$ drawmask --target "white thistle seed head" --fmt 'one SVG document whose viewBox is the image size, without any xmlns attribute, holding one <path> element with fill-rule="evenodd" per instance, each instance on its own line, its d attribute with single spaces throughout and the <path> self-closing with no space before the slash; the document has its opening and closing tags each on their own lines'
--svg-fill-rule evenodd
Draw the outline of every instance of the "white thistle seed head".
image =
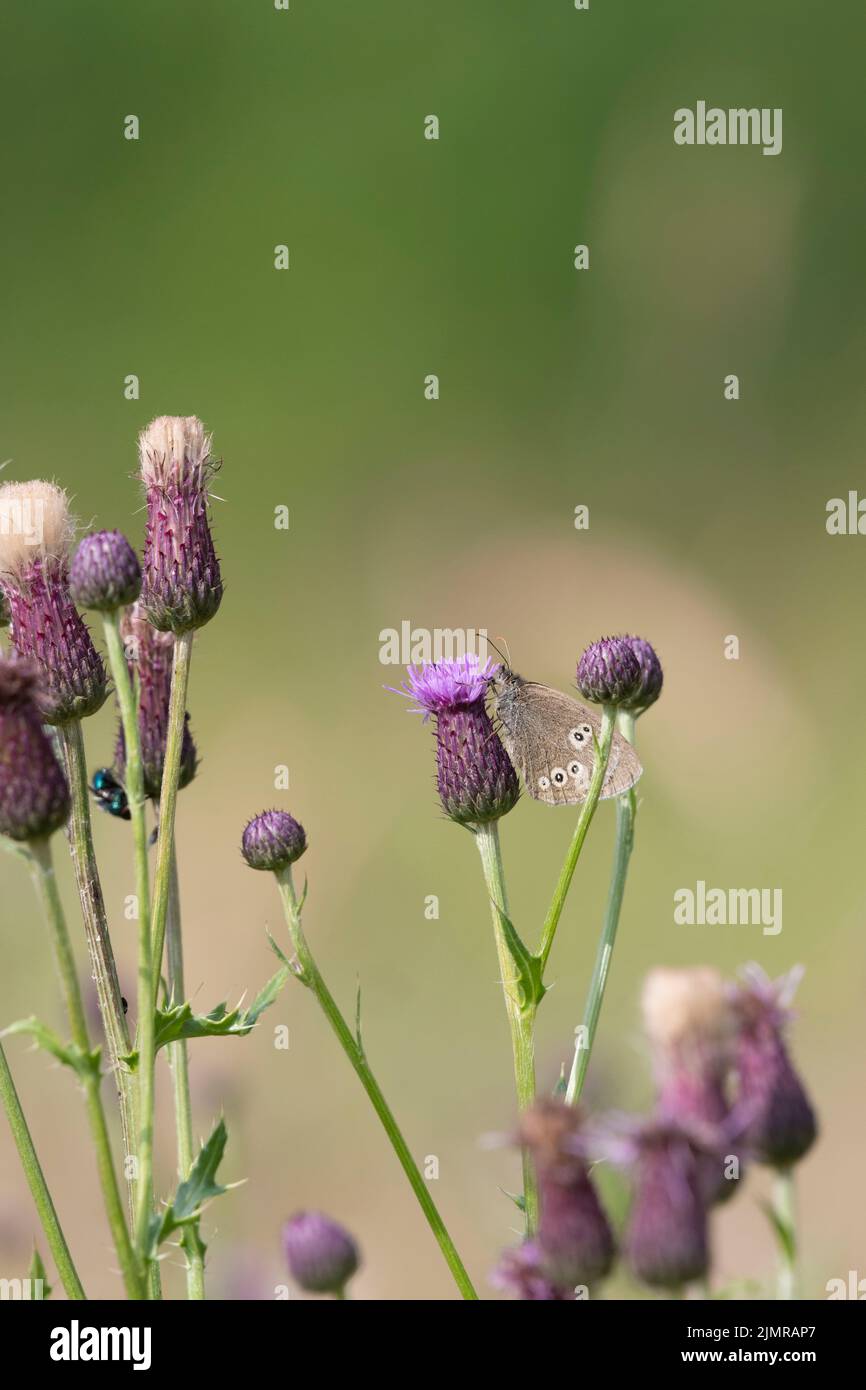
<svg viewBox="0 0 866 1390">
<path fill-rule="evenodd" d="M 34 480 L 25 483 L 10 482 L 0 485 L 0 572 L 14 581 L 19 580 L 35 560 L 66 560 L 75 534 L 75 523 L 70 511 L 70 500 L 66 491 L 53 483 L 41 480 Z"/>
<path fill-rule="evenodd" d="M 140 476 L 146 487 L 152 486 L 163 487 L 171 481 L 177 482 L 203 474 L 210 460 L 212 437 L 198 417 L 163 416 L 155 418 L 139 435 Z"/>
<path fill-rule="evenodd" d="M 733 1017 L 729 989 L 719 972 L 710 967 L 678 968 L 659 967 L 650 971 L 645 980 L 641 1000 L 645 1030 L 653 1046 L 662 1053 L 697 1051 L 723 1046 L 733 1032 Z"/>
</svg>

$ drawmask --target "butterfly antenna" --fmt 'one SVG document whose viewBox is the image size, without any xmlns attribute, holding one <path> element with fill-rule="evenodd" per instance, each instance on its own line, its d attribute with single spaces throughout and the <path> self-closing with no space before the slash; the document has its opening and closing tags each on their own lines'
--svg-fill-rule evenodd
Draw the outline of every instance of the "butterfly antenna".
<svg viewBox="0 0 866 1390">
<path fill-rule="evenodd" d="M 504 663 L 509 670 L 511 669 L 510 653 L 508 653 L 507 643 L 504 637 L 500 638 L 506 645 L 506 651 L 504 654 L 497 644 L 491 638 L 487 637 L 486 640 L 488 645 L 491 646 Z"/>
</svg>

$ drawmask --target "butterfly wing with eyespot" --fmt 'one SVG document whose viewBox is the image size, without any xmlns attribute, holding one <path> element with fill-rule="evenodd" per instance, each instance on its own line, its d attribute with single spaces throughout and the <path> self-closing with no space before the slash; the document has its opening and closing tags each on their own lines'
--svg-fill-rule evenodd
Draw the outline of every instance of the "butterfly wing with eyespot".
<svg viewBox="0 0 866 1390">
<path fill-rule="evenodd" d="M 555 689 L 533 682 L 526 682 L 494 695 L 494 703 L 499 725 L 499 736 L 531 796 L 549 805 L 576 805 L 586 801 L 594 765 L 593 732 L 598 739 L 601 731 L 601 715 L 597 712 Z M 643 770 L 633 747 L 615 730 L 601 797 L 607 799 L 624 793 L 637 782 Z"/>
</svg>

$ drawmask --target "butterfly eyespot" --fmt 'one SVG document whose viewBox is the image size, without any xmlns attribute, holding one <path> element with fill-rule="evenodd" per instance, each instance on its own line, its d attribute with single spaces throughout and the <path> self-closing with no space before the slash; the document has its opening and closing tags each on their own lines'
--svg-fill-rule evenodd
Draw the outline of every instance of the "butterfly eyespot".
<svg viewBox="0 0 866 1390">
<path fill-rule="evenodd" d="M 538 780 L 538 785 L 541 790 L 547 790 L 550 785 L 550 779 L 546 776 L 542 775 Z"/>
<path fill-rule="evenodd" d="M 568 736 L 570 742 L 577 747 L 581 747 L 584 743 L 588 735 L 591 731 L 588 725 L 583 725 L 570 730 Z"/>
<path fill-rule="evenodd" d="M 592 732 L 591 726 L 587 723 L 580 726 L 580 730 L 584 735 L 586 737 L 590 737 Z"/>
<path fill-rule="evenodd" d="M 561 786 L 566 782 L 567 778 L 566 772 L 561 768 L 553 768 L 551 775 L 551 779 L 556 786 Z"/>
<path fill-rule="evenodd" d="M 583 766 L 576 760 L 569 764 L 568 769 L 569 775 L 574 778 L 581 779 L 585 774 Z"/>
</svg>

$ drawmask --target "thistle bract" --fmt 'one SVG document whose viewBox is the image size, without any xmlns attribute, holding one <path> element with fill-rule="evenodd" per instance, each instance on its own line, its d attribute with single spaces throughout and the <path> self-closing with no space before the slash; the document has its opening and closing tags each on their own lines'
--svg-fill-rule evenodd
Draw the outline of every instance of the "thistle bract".
<svg viewBox="0 0 866 1390">
<path fill-rule="evenodd" d="M 497 820 L 513 808 L 519 798 L 519 785 L 516 773 L 496 732 L 485 704 L 486 691 L 497 666 L 489 660 L 482 667 L 474 655 L 468 654 L 462 658 L 407 668 L 407 679 L 401 692 L 413 699 L 415 709 L 436 719 L 437 787 L 441 803 L 447 815 L 459 824 L 482 824 Z"/>
<path fill-rule="evenodd" d="M 744 985 L 735 994 L 734 1001 L 738 1022 L 735 1063 L 737 1090 L 737 1110 L 742 1118 L 744 1142 L 758 1161 L 780 1168 L 788 1167 L 803 1157 L 817 1138 L 817 1122 L 812 1106 L 787 1050 L 784 1033 L 790 1015 L 787 1003 L 796 985 L 796 972 L 773 983 L 758 968 L 752 968 Z"/>
<path fill-rule="evenodd" d="M 596 703 L 619 705 L 630 707 L 638 696 L 641 688 L 641 669 L 639 661 L 628 639 L 620 637 L 607 637 L 598 640 L 585 649 L 579 660 L 577 670 L 577 685 L 584 697 Z"/>
<path fill-rule="evenodd" d="M 211 437 L 197 417 L 165 417 L 156 418 L 139 437 L 140 475 L 145 487 L 147 510 L 141 602 L 150 622 L 159 630 L 181 634 L 202 626 L 214 616 L 220 606 L 223 592 L 220 570 L 210 530 L 208 485 L 216 467 L 211 458 Z"/>
<path fill-rule="evenodd" d="M 287 812 L 274 809 L 263 812 L 252 819 L 245 828 L 242 839 L 242 854 L 248 865 L 253 869 L 279 872 L 287 868 L 305 853 L 307 846 L 304 828 Z"/>
<path fill-rule="evenodd" d="M 46 735 L 35 697 L 38 679 L 36 669 L 29 663 L 0 659 L 0 833 L 18 842 L 27 842 L 46 838 L 63 825 L 69 813 L 70 799 L 65 775 L 55 755 L 50 738 Z"/>
<path fill-rule="evenodd" d="M 145 616 L 138 601 L 121 618 L 121 632 L 130 667 L 137 670 L 139 685 L 139 729 L 145 793 L 152 798 L 159 799 L 161 791 L 168 725 L 174 643 L 174 634 L 156 631 Z M 178 788 L 183 789 L 194 779 L 198 765 L 197 749 L 189 728 L 189 714 L 185 713 Z M 125 776 L 126 756 L 123 729 L 119 726 L 115 756 L 115 773 L 122 782 Z"/>
<path fill-rule="evenodd" d="M 11 527 L 0 529 L 0 571 L 11 617 L 11 640 L 18 655 L 34 663 L 40 675 L 36 697 L 44 721 L 58 726 L 94 713 L 104 704 L 108 690 L 105 668 L 86 627 L 71 598 L 68 579 L 68 550 L 73 530 L 66 494 L 51 483 L 34 482 L 23 484 L 7 484 L 0 489 L 0 515 L 12 517 Z"/>
<path fill-rule="evenodd" d="M 360 1256 L 356 1243 L 344 1228 L 322 1213 L 315 1211 L 300 1212 L 288 1220 L 283 1227 L 283 1247 L 290 1273 L 301 1288 L 308 1292 L 340 1296 L 360 1265 Z"/>
<path fill-rule="evenodd" d="M 113 612 L 134 602 L 141 590 L 141 568 L 134 550 L 124 535 L 116 530 L 93 533 L 83 538 L 72 559 L 69 578 L 71 595 L 76 604 L 83 608 L 104 612 Z"/>
</svg>

